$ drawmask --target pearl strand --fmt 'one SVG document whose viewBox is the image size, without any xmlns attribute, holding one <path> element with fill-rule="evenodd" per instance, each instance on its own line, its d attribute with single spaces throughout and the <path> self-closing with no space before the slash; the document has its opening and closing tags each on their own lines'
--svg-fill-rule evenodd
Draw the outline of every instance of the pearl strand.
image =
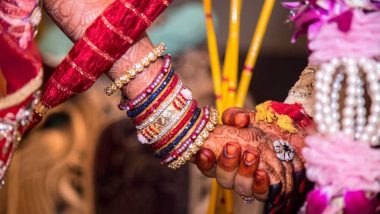
<svg viewBox="0 0 380 214">
<path fill-rule="evenodd" d="M 342 61 L 342 70 L 346 72 L 346 82 L 347 86 L 346 91 L 346 95 L 344 101 L 344 103 L 342 121 L 343 132 L 348 136 L 352 138 L 354 137 L 355 124 L 354 122 L 355 116 L 355 112 L 354 110 L 356 106 L 356 90 L 358 87 L 357 82 L 356 80 L 361 77 L 359 77 L 359 71 L 354 60 L 352 59 L 343 58 Z"/>
<path fill-rule="evenodd" d="M 380 76 L 380 63 L 376 63 L 376 75 L 379 76 Z M 375 99 L 376 101 L 380 101 L 380 94 L 375 94 Z M 380 136 L 380 129 L 377 129 L 377 133 L 376 137 L 379 138 Z M 379 142 L 375 143 L 372 143 L 373 146 L 379 146 L 380 144 Z"/>
<path fill-rule="evenodd" d="M 380 119 L 380 87 L 379 83 L 380 77 L 380 65 L 373 60 L 363 58 L 359 60 L 352 58 L 343 58 L 341 59 L 334 59 L 327 63 L 322 65 L 320 71 L 316 74 L 315 113 L 315 120 L 318 125 L 318 131 L 323 134 L 331 134 L 342 129 L 345 134 L 355 139 L 366 142 L 369 141 L 373 144 L 378 143 L 380 132 Z M 341 90 L 341 83 L 344 78 L 345 74 L 347 84 L 342 117 L 342 128 L 340 128 L 339 101 L 339 93 Z M 365 106 L 364 93 L 367 88 L 371 101 L 370 112 L 367 125 L 366 124 L 367 120 Z M 361 72 L 366 76 L 367 87 L 364 86 L 364 82 L 360 77 Z M 336 74 L 334 79 L 335 72 Z"/>
<path fill-rule="evenodd" d="M 359 139 L 362 141 L 369 141 L 373 145 L 378 144 L 379 137 L 376 133 L 380 128 L 380 119 L 379 121 L 380 113 L 380 87 L 379 83 L 380 77 L 379 73 L 377 71 L 377 63 L 373 60 L 363 58 L 359 60 L 359 64 L 361 65 L 362 69 L 365 73 L 366 79 L 368 85 L 367 90 L 371 101 L 370 112 L 368 117 L 368 121 L 367 126 L 365 126 L 362 134 Z"/>
<path fill-rule="evenodd" d="M 356 125 L 355 130 L 355 140 L 359 140 L 361 133 L 364 129 L 365 125 L 367 121 L 366 116 L 365 100 L 364 96 L 365 92 L 364 87 L 364 83 L 362 79 L 360 78 L 357 79 L 358 85 L 359 86 L 356 90 L 356 100 L 357 104 L 356 109 L 356 117 L 355 121 Z"/>
<path fill-rule="evenodd" d="M 315 98 L 316 101 L 315 106 L 315 120 L 318 125 L 318 131 L 323 134 L 327 133 L 331 133 L 336 130 L 328 130 L 328 127 L 333 127 L 333 129 L 340 126 L 336 124 L 338 120 L 333 120 L 331 113 L 332 109 L 330 105 L 331 103 L 330 97 L 328 93 L 331 91 L 330 85 L 331 85 L 333 75 L 335 70 L 338 65 L 338 60 L 333 60 L 328 64 L 323 64 L 320 70 L 316 74 L 316 81 L 315 85 L 316 89 Z"/>
<path fill-rule="evenodd" d="M 344 79 L 344 74 L 340 73 L 338 73 L 334 82 L 332 86 L 332 91 L 331 96 L 332 100 L 331 104 L 332 112 L 332 118 L 335 123 L 334 124 L 332 132 L 334 132 L 338 131 L 341 127 L 339 122 L 340 118 L 339 109 L 339 102 L 340 96 L 339 91 L 341 90 L 342 86 L 342 82 Z"/>
</svg>

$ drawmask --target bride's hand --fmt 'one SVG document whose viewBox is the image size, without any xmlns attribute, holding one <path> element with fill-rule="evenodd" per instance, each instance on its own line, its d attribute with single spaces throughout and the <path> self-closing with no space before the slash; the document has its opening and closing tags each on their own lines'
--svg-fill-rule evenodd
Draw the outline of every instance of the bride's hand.
<svg viewBox="0 0 380 214">
<path fill-rule="evenodd" d="M 238 128 L 225 125 L 220 125 L 210 135 L 203 148 L 197 157 L 196 162 L 198 166 L 204 174 L 210 177 L 216 177 L 219 184 L 225 188 L 234 189 L 239 194 L 245 196 L 251 196 L 254 194 L 257 199 L 263 201 L 267 199 L 269 190 L 269 178 L 263 167 L 267 165 L 262 162 L 260 163 L 263 151 L 265 152 L 263 146 L 266 144 L 264 134 L 260 129 L 252 128 Z"/>
<path fill-rule="evenodd" d="M 239 195 L 249 196 L 252 194 L 259 200 L 263 201 L 267 199 L 267 209 L 272 210 L 282 209 L 286 204 L 287 207 L 298 206 L 292 199 L 303 197 L 304 191 L 305 176 L 302 157 L 298 155 L 304 144 L 303 140 L 306 133 L 301 129 L 293 134 L 282 132 L 276 125 L 263 123 L 258 123 L 254 120 L 255 112 L 237 108 L 231 108 L 224 113 L 222 117 L 223 123 L 230 126 L 221 126 L 217 128 L 206 143 L 204 148 L 197 156 L 196 163 L 203 173 L 212 177 L 216 177 L 218 182 L 223 186 L 227 188 L 233 188 Z M 283 140 L 288 142 L 295 150 L 295 157 L 290 161 L 282 161 L 278 158 L 273 146 L 274 140 Z M 253 154 L 254 163 L 247 168 L 247 157 L 253 157 L 249 154 Z M 235 156 L 230 155 L 228 151 L 234 152 Z"/>
</svg>

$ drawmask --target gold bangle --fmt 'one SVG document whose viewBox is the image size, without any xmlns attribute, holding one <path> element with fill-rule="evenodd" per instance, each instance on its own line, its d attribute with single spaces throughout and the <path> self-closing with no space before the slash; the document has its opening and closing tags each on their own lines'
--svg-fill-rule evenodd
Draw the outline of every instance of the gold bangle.
<svg viewBox="0 0 380 214">
<path fill-rule="evenodd" d="M 146 130 L 153 129 L 158 131 L 158 133 L 161 133 L 166 126 L 178 115 L 181 110 L 182 109 L 177 109 L 172 105 L 170 105 L 153 123 L 143 129 L 142 129 L 141 133 L 142 133 Z M 177 118 L 180 120 L 181 118 L 182 117 Z M 186 105 L 182 106 L 185 107 L 186 107 Z M 190 105 L 191 104 L 187 105 L 190 106 Z"/>
<path fill-rule="evenodd" d="M 151 52 L 138 63 L 135 64 L 132 69 L 128 70 L 125 74 L 116 79 L 111 85 L 106 87 L 104 91 L 105 91 L 106 95 L 110 96 L 111 95 L 116 91 L 120 89 L 130 81 L 135 78 L 138 73 L 140 73 L 153 62 L 157 60 L 158 57 L 162 56 L 166 48 L 164 43 L 160 43 L 159 45 L 154 48 Z"/>
<path fill-rule="evenodd" d="M 168 167 L 174 170 L 178 169 L 182 166 L 194 156 L 203 146 L 205 142 L 208 138 L 211 131 L 212 132 L 213 131 L 218 121 L 218 115 L 217 111 L 213 108 L 211 108 L 211 110 L 210 119 L 206 125 L 206 126 L 199 135 L 193 144 L 191 144 L 187 150 L 176 160 L 168 164 Z"/>
</svg>

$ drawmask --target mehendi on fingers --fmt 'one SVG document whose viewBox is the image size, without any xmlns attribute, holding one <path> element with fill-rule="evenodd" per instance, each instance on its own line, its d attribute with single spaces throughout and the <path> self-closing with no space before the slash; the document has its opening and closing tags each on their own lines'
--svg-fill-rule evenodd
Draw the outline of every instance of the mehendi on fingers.
<svg viewBox="0 0 380 214">
<path fill-rule="evenodd" d="M 238 165 L 240 161 L 241 152 L 241 148 L 239 144 L 231 142 L 228 142 L 224 147 L 223 152 L 219 158 L 218 162 L 221 169 L 227 172 L 230 172 L 234 170 Z"/>
<path fill-rule="evenodd" d="M 272 141 L 280 139 L 284 140 L 291 144 L 291 146 L 295 149 L 295 153 L 298 154 L 303 160 L 301 151 L 305 146 L 305 144 L 304 139 L 306 135 L 306 132 L 302 129 L 298 127 L 297 126 L 297 131 L 298 132 L 294 133 L 283 132 L 277 125 L 269 124 L 261 122 L 257 122 L 254 120 L 255 112 L 251 111 L 250 114 L 251 121 L 250 124 L 251 127 L 257 127 L 261 129 L 266 135 Z"/>
<path fill-rule="evenodd" d="M 268 175 L 270 180 L 271 186 L 270 184 L 269 191 L 268 200 L 266 201 L 265 208 L 265 213 L 269 213 L 278 207 L 279 204 L 281 204 L 282 198 L 281 199 L 282 195 L 281 193 L 283 188 L 282 189 L 282 184 L 280 180 L 280 176 L 276 174 L 275 170 L 271 167 L 269 165 L 265 164 L 265 171 Z"/>
<path fill-rule="evenodd" d="M 294 178 L 294 185 L 295 189 L 293 191 L 292 195 L 290 196 L 289 207 L 287 208 L 288 212 L 286 213 L 296 213 L 304 203 L 306 196 L 307 191 L 306 190 L 307 187 L 306 172 L 304 168 L 302 171 L 294 172 L 293 176 Z"/>
<path fill-rule="evenodd" d="M 270 166 L 270 169 L 273 169 L 278 176 L 277 177 L 281 183 L 286 184 L 285 176 L 283 166 L 280 160 L 276 156 L 273 148 L 267 140 L 264 132 L 258 128 L 254 127 L 247 128 L 241 129 L 236 128 L 227 126 L 219 126 L 210 135 L 208 141 L 207 140 L 203 148 L 207 148 L 213 151 L 217 158 L 219 157 L 225 143 L 230 141 L 234 141 L 240 144 L 243 150 L 243 151 L 249 148 L 258 148 L 261 152 L 261 161 Z M 286 190 L 282 190 L 283 193 Z M 260 169 L 262 169 L 260 164 Z M 264 169 L 265 171 L 268 169 Z"/>
<path fill-rule="evenodd" d="M 257 170 L 255 175 L 254 177 L 254 181 L 252 187 L 253 194 L 255 195 L 256 200 L 262 201 L 263 202 L 267 200 L 265 199 L 268 199 L 270 183 L 270 179 L 267 173 L 263 170 Z"/>
<path fill-rule="evenodd" d="M 225 188 L 227 188 L 232 189 L 234 186 L 234 182 L 235 178 L 239 165 L 241 154 L 241 148 L 239 144 L 231 142 L 229 142 L 224 146 L 223 151 L 218 160 L 218 163 L 216 167 L 216 172 L 217 176 L 216 179 L 219 184 Z"/>
<path fill-rule="evenodd" d="M 250 178 L 254 177 L 254 175 L 256 172 L 260 159 L 260 152 L 258 149 L 250 148 L 245 151 L 243 155 L 242 160 L 240 163 L 240 166 L 238 172 L 239 175 L 245 177 Z"/>
<path fill-rule="evenodd" d="M 286 182 L 284 187 L 285 193 L 286 196 L 290 195 L 294 188 L 294 182 L 293 177 L 294 169 L 292 163 L 290 162 L 283 161 L 282 163 L 284 167 L 285 173 L 285 178 Z"/>
<path fill-rule="evenodd" d="M 261 143 L 265 142 L 264 133 L 260 129 L 254 128 L 239 129 L 237 128 L 221 125 L 216 128 L 210 135 L 207 141 L 205 142 L 204 147 L 209 149 L 213 151 L 217 158 L 219 157 L 225 144 L 228 142 L 236 142 L 240 144 L 243 150 L 244 150 L 250 147 L 254 148 L 258 148 Z"/>
<path fill-rule="evenodd" d="M 214 154 L 211 150 L 204 148 L 202 148 L 197 154 L 194 161 L 197 166 L 202 173 L 209 177 L 215 177 L 216 159 Z"/>
<path fill-rule="evenodd" d="M 272 145 L 271 145 L 268 143 L 264 144 L 262 144 L 261 148 L 262 154 L 261 161 L 262 161 L 268 166 L 270 166 L 270 168 L 268 167 L 264 167 L 265 171 L 272 170 L 274 170 L 279 179 L 282 184 L 282 187 L 285 187 L 286 183 L 286 178 L 285 180 L 286 174 L 286 172 L 282 163 L 277 157 Z M 286 189 L 282 188 L 280 193 L 284 193 Z M 273 183 L 271 179 L 271 184 L 273 184 Z M 269 172 L 268 175 L 270 176 Z"/>
<path fill-rule="evenodd" d="M 292 161 L 293 166 L 294 170 L 294 173 L 296 173 L 304 170 L 305 169 L 304 165 L 304 161 L 297 155 L 299 154 L 295 154 L 295 155 Z"/>
<path fill-rule="evenodd" d="M 250 120 L 250 116 L 247 110 L 246 110 L 242 108 L 232 107 L 223 112 L 222 116 L 222 120 L 223 124 L 239 128 L 246 128 L 249 124 Z"/>
<path fill-rule="evenodd" d="M 243 154 L 237 174 L 235 178 L 234 188 L 237 193 L 243 196 L 248 197 L 252 196 L 253 192 L 252 187 L 254 182 L 254 178 L 256 174 L 258 167 L 260 159 L 260 152 L 256 149 L 250 148 L 252 149 L 247 149 Z"/>
</svg>

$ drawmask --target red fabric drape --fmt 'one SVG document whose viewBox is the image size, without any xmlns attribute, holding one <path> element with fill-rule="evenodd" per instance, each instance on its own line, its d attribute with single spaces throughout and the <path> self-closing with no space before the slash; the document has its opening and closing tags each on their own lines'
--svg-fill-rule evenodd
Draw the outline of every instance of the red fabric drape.
<svg viewBox="0 0 380 214">
<path fill-rule="evenodd" d="M 141 33 L 145 31 L 147 28 L 167 6 L 167 1 L 157 0 L 116 0 L 89 26 L 84 35 L 75 45 L 71 50 L 66 58 L 56 69 L 48 81 L 41 100 L 42 104 L 49 108 L 55 107 L 77 93 L 81 93 L 90 87 L 94 83 L 94 79 L 85 77 L 89 75 L 98 78 L 101 74 L 110 69 L 114 62 L 122 56 L 132 44 L 120 35 L 120 31 L 126 36 L 133 40 L 137 39 Z M 92 47 L 86 43 L 86 38 L 99 48 L 103 54 L 114 60 L 110 60 L 100 54 Z M 102 16 L 117 29 L 117 33 L 105 25 Z M 70 62 L 67 58 L 71 59 L 86 75 L 81 74 Z"/>
</svg>

